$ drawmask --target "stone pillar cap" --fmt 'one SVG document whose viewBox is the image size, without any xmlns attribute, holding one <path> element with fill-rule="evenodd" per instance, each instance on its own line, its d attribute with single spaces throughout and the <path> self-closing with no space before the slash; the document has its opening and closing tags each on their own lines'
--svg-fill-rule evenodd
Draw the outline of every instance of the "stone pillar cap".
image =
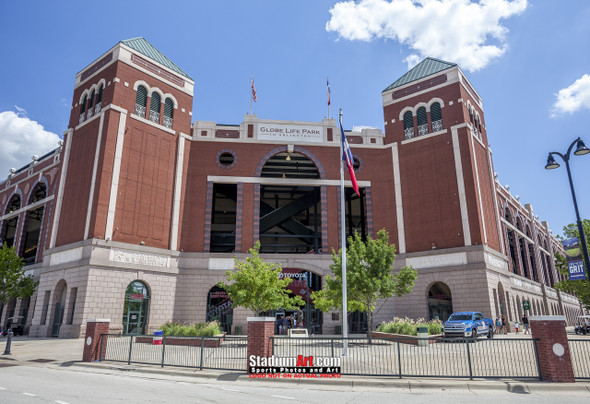
<svg viewBox="0 0 590 404">
<path fill-rule="evenodd" d="M 565 316 L 561 315 L 541 315 L 539 316 L 529 316 L 529 321 L 533 320 L 540 321 L 564 321 L 566 320 Z"/>
<path fill-rule="evenodd" d="M 270 321 L 274 322 L 276 318 L 272 317 L 247 317 L 247 321 L 250 322 L 263 322 Z"/>
<path fill-rule="evenodd" d="M 92 322 L 105 323 L 110 323 L 111 320 L 109 319 L 88 319 L 87 322 L 88 323 Z"/>
</svg>

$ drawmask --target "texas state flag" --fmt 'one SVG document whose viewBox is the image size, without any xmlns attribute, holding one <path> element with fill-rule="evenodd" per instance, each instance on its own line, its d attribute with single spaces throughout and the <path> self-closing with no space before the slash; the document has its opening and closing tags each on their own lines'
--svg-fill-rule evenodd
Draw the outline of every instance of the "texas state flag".
<svg viewBox="0 0 590 404">
<path fill-rule="evenodd" d="M 342 149 L 343 151 L 342 160 L 345 161 L 349 174 L 353 189 L 357 194 L 360 197 L 359 187 L 358 186 L 354 171 L 353 162 L 353 157 L 345 135 L 342 127 L 342 123 L 340 121 Z"/>
</svg>

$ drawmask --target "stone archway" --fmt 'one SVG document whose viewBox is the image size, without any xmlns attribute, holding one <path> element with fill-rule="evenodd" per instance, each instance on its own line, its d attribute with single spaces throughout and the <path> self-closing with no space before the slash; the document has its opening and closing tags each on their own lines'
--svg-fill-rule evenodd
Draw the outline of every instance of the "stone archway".
<svg viewBox="0 0 590 404">
<path fill-rule="evenodd" d="M 427 295 L 429 320 L 438 319 L 442 321 L 446 321 L 453 311 L 451 290 L 444 282 L 435 282 L 428 290 L 428 297 Z"/>
</svg>

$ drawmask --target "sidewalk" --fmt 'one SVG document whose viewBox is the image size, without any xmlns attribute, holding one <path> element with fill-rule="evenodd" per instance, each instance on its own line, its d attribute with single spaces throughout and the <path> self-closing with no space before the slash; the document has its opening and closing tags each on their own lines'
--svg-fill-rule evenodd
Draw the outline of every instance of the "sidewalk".
<svg viewBox="0 0 590 404">
<path fill-rule="evenodd" d="M 464 379 L 430 378 L 408 378 L 344 375 L 339 379 L 250 379 L 248 373 L 216 370 L 200 370 L 192 368 L 162 367 L 155 365 L 141 365 L 112 362 L 97 362 L 93 363 L 81 361 L 84 344 L 84 339 L 31 338 L 18 336 L 13 338 L 11 346 L 11 355 L 0 355 L 0 366 L 20 365 L 58 367 L 69 366 L 83 370 L 102 370 L 116 372 L 135 372 L 153 375 L 165 375 L 169 377 L 190 377 L 201 378 L 223 382 L 258 383 L 285 383 L 292 386 L 304 384 L 308 387 L 335 386 L 342 388 L 357 388 L 361 387 L 405 389 L 409 391 L 432 390 L 503 391 L 518 393 L 537 393 L 559 392 L 586 393 L 590 396 L 590 381 L 571 383 L 549 383 L 535 380 L 487 379 L 470 380 Z M 0 353 L 5 351 L 6 338 L 0 338 Z"/>
</svg>

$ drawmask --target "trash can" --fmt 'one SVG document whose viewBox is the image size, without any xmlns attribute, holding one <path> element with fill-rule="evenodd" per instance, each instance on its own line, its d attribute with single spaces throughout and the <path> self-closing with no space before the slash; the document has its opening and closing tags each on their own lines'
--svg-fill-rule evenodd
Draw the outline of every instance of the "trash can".
<svg viewBox="0 0 590 404">
<path fill-rule="evenodd" d="M 427 339 L 428 337 L 428 327 L 417 327 L 417 335 L 419 339 L 418 342 L 418 346 L 425 347 L 423 346 L 428 346 L 429 342 Z"/>
<path fill-rule="evenodd" d="M 155 330 L 154 332 L 153 341 L 153 345 L 162 345 L 163 335 L 163 330 Z"/>
<path fill-rule="evenodd" d="M 340 325 L 336 325 L 335 328 L 335 334 L 338 335 L 342 335 L 342 326 Z"/>
</svg>

